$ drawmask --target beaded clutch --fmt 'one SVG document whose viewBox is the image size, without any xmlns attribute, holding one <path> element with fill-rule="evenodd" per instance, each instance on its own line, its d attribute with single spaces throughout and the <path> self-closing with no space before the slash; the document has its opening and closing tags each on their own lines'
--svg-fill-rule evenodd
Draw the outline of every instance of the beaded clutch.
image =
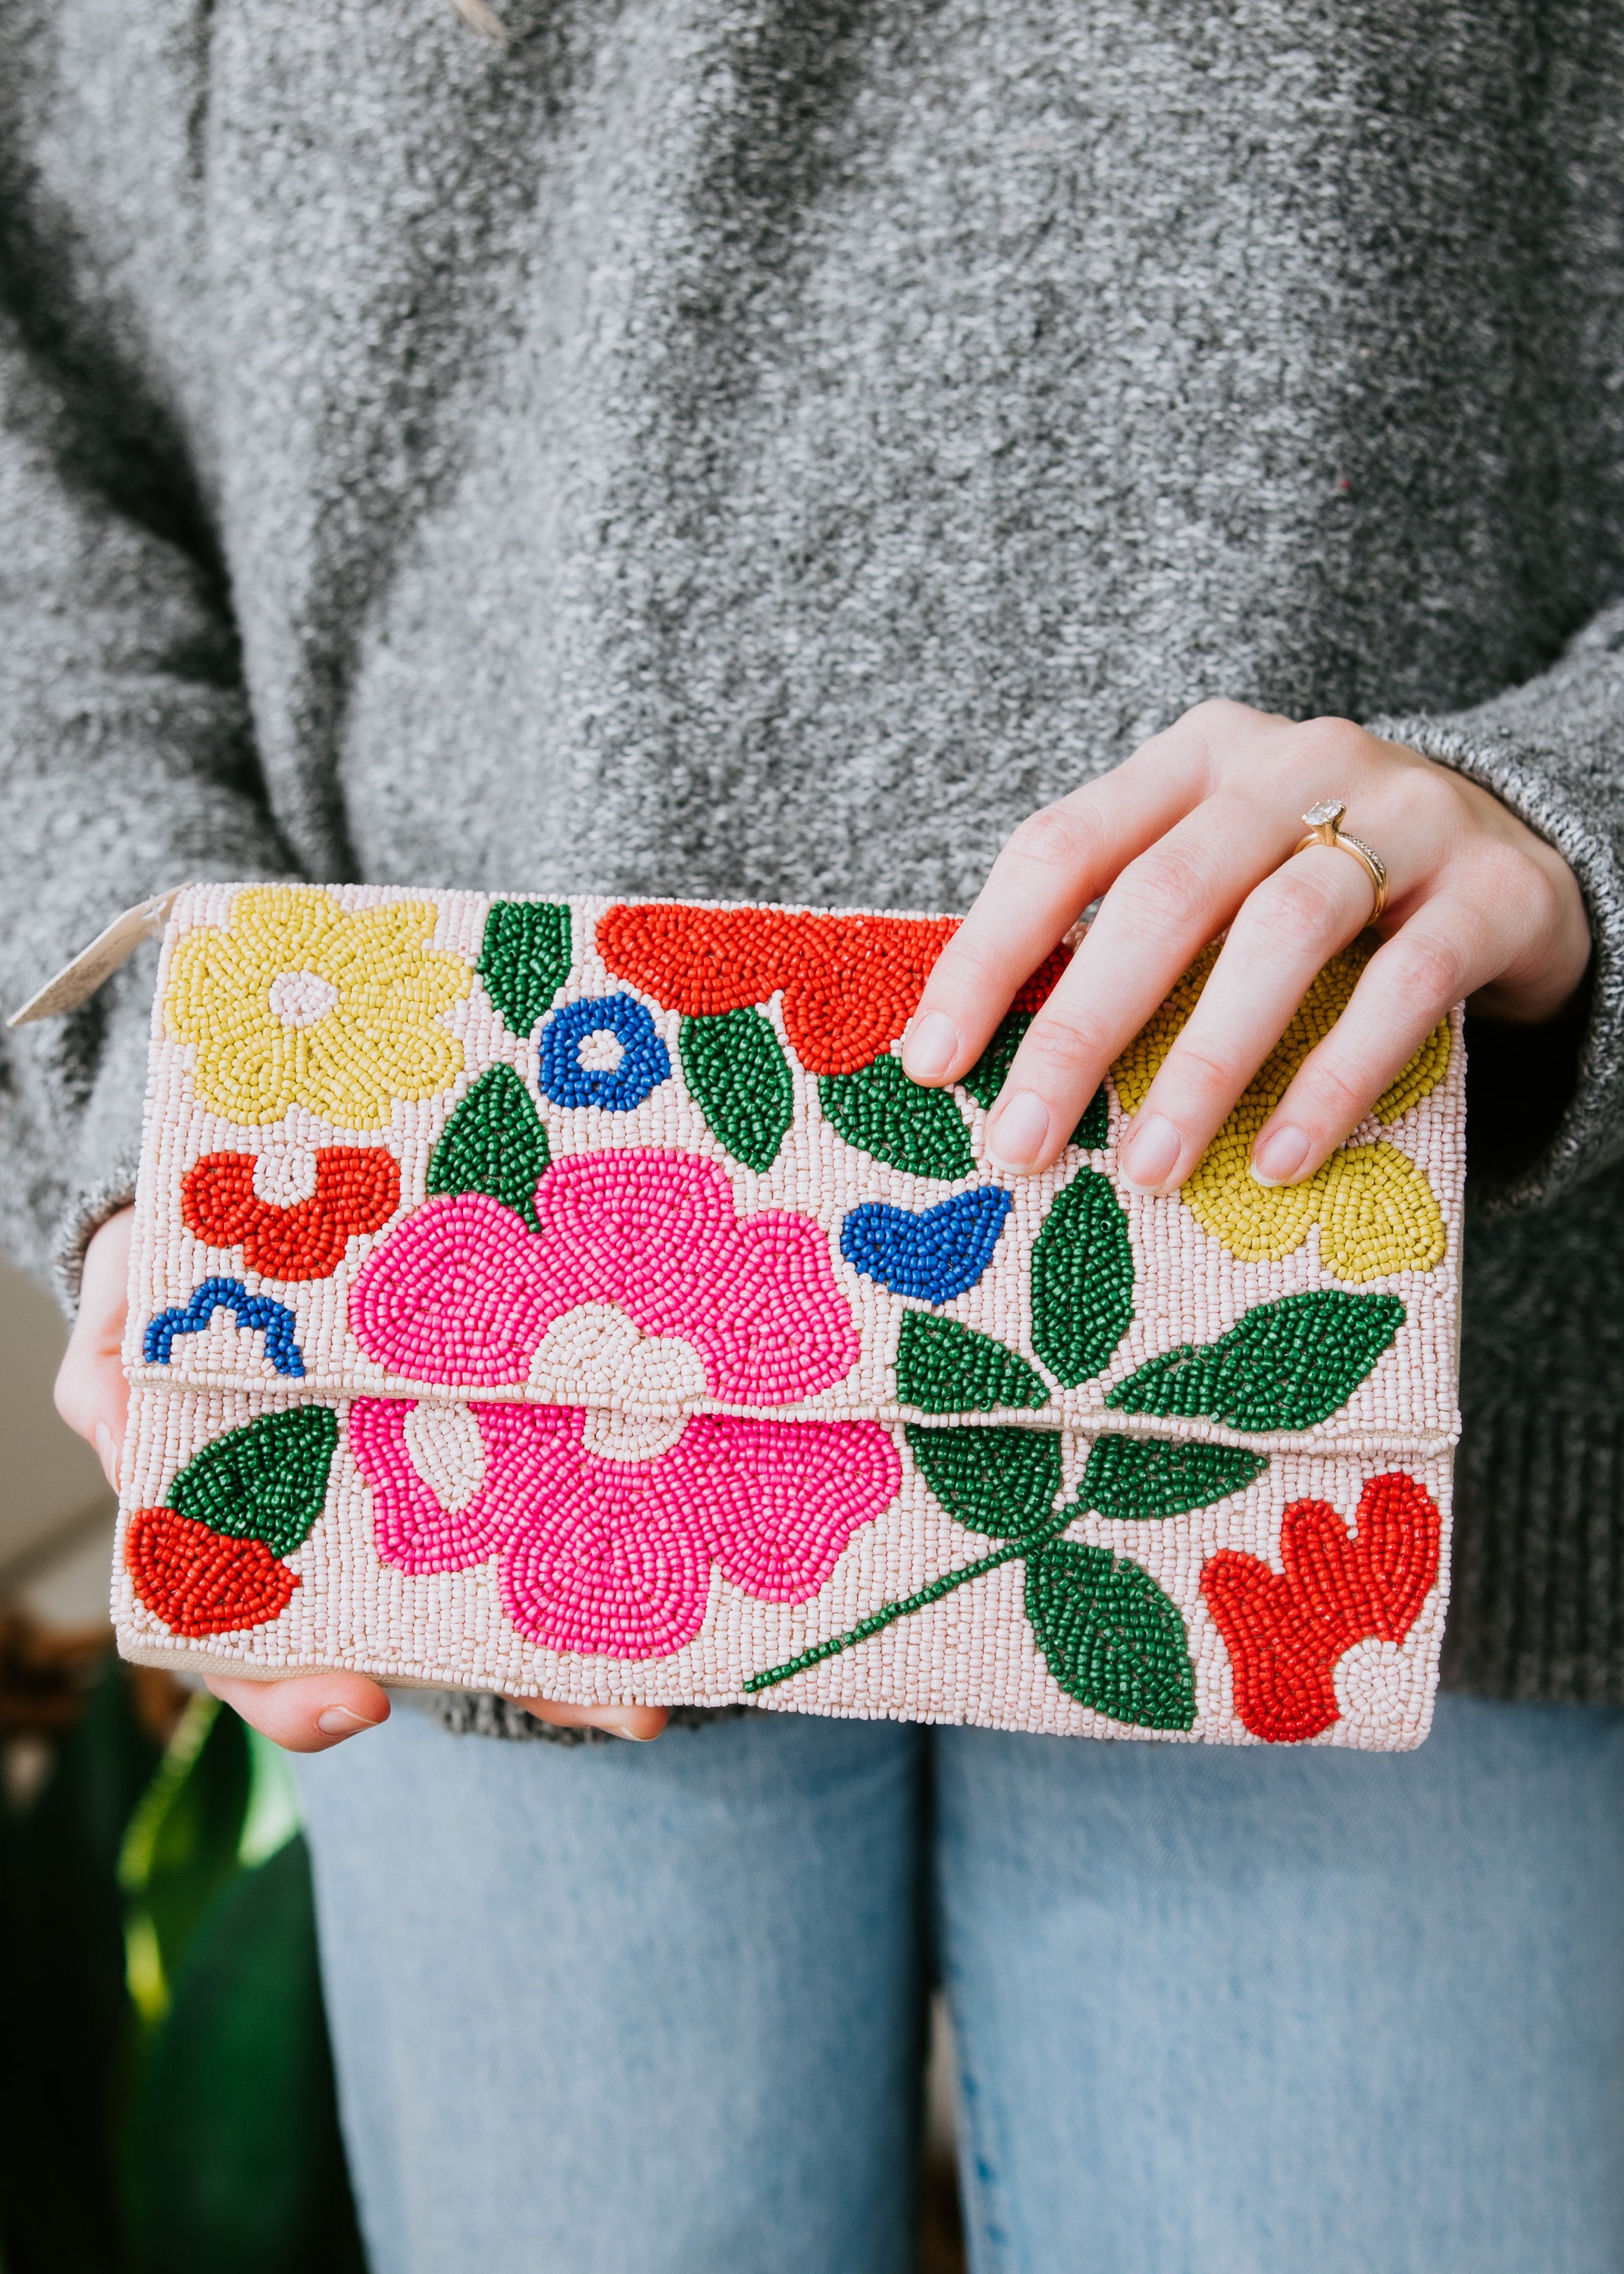
<svg viewBox="0 0 1624 2274">
<path fill-rule="evenodd" d="M 201 885 L 178 894 L 162 945 L 132 1258 L 127 1367 L 132 1392 L 114 1598 L 121 1649 L 141 1662 L 259 1676 L 342 1666 L 395 1682 L 601 1702 L 720 1703 L 1072 1733 L 1410 1747 L 1427 1731 L 1445 1605 L 1463 1170 L 1463 1069 L 1459 1014 L 1438 1028 L 1349 1143 L 1305 1185 L 1267 1191 L 1247 1176 L 1248 1145 L 1298 1062 L 1348 1000 L 1367 945 L 1330 964 L 1193 1176 L 1176 1196 L 1132 1195 L 1117 1177 L 1115 1142 L 1205 982 L 1209 950 L 1113 1068 L 1054 1170 L 1001 1178 L 983 1155 L 985 1115 L 1067 949 L 1034 974 L 974 1072 L 952 1090 L 915 1087 L 895 1052 L 952 918 L 340 887 Z"/>
</svg>

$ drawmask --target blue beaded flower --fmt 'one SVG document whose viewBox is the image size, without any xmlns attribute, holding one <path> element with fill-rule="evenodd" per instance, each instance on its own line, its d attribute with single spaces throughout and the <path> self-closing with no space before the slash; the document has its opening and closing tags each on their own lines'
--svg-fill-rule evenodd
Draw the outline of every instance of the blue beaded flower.
<svg viewBox="0 0 1624 2274">
<path fill-rule="evenodd" d="M 579 1000 L 558 1010 L 543 1028 L 539 1049 L 539 1088 L 547 1097 L 563 1108 L 592 1105 L 616 1111 L 631 1111 L 670 1076 L 670 1057 L 646 1008 L 628 994 Z M 610 1036 L 620 1050 L 619 1060 L 610 1065 L 585 1065 L 582 1058 L 583 1047 L 591 1036 Z"/>
<path fill-rule="evenodd" d="M 938 1304 L 949 1302 L 974 1286 L 987 1270 L 1012 1202 L 1007 1192 L 988 1185 L 957 1194 L 918 1214 L 882 1202 L 863 1202 L 845 1216 L 840 1242 L 842 1254 L 861 1273 L 900 1295 Z"/>
</svg>

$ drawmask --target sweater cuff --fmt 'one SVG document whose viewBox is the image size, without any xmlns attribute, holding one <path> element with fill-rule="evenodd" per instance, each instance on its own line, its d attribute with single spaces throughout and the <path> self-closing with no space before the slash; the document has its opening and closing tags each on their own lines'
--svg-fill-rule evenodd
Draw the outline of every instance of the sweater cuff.
<svg viewBox="0 0 1624 2274">
<path fill-rule="evenodd" d="M 1549 1141 L 1533 1161 L 1511 1177 L 1474 1192 L 1474 1211 L 1492 1214 L 1546 1202 L 1624 1155 L 1624 870 L 1611 839 L 1592 825 L 1532 745 L 1479 722 L 1469 729 L 1433 717 L 1388 717 L 1367 721 L 1369 732 L 1412 749 L 1492 792 L 1527 825 L 1561 853 L 1579 883 L 1590 925 L 1593 951 L 1586 1029 L 1579 1049 L 1575 1088 Z"/>
</svg>

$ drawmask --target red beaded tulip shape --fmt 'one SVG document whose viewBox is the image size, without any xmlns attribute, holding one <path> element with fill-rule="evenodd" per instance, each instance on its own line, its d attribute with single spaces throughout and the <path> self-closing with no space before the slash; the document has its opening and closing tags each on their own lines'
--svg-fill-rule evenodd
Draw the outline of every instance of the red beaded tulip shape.
<svg viewBox="0 0 1624 2274">
<path fill-rule="evenodd" d="M 1361 1496 L 1352 1538 L 1335 1510 L 1323 1502 L 1300 1501 L 1286 1511 L 1280 1537 L 1281 1572 L 1258 1558 L 1229 1549 L 1215 1554 L 1204 1567 L 1200 1586 L 1232 1658 L 1237 1712 L 1250 1732 L 1272 1742 L 1304 1741 L 1331 1727 L 1341 1717 L 1333 1674 L 1344 1652 L 1361 1640 L 1399 1642 L 1407 1635 L 1438 1575 L 1440 1528 L 1439 1511 L 1425 1490 L 1401 1472 L 1371 1479 Z"/>
</svg>

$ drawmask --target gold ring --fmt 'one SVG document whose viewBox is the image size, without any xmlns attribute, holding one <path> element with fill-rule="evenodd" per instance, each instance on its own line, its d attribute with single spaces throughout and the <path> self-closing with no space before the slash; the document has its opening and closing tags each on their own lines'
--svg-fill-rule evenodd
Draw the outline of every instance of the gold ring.
<svg viewBox="0 0 1624 2274">
<path fill-rule="evenodd" d="M 1308 831 L 1293 848 L 1294 855 L 1317 845 L 1347 852 L 1363 866 L 1372 884 L 1374 898 L 1368 922 L 1373 924 L 1380 919 L 1388 900 L 1388 878 L 1385 864 L 1371 846 L 1360 839 L 1340 829 L 1338 824 L 1347 807 L 1342 801 L 1328 800 L 1312 806 L 1301 817 Z"/>
</svg>

